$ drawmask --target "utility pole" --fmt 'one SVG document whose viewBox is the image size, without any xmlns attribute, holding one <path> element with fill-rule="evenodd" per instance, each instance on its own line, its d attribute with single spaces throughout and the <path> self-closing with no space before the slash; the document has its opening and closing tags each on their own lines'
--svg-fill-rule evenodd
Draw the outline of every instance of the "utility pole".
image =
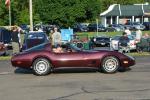
<svg viewBox="0 0 150 100">
<path fill-rule="evenodd" d="M 11 2 L 10 0 L 9 9 L 9 25 L 11 28 Z"/>
<path fill-rule="evenodd" d="M 99 27 L 98 22 L 98 18 L 96 18 L 96 22 L 97 28 L 97 37 L 98 35 L 98 29 Z"/>
<path fill-rule="evenodd" d="M 33 19 L 32 6 L 32 0 L 29 1 L 29 6 L 30 18 L 30 31 L 33 31 Z"/>
</svg>

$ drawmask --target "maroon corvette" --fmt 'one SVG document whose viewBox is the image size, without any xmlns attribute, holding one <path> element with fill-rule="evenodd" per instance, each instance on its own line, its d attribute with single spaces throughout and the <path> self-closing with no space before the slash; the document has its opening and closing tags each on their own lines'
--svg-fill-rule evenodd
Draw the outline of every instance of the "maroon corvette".
<svg viewBox="0 0 150 100">
<path fill-rule="evenodd" d="M 29 68 L 33 69 L 35 75 L 46 75 L 53 71 L 55 69 L 74 68 L 90 68 L 100 70 L 106 73 L 113 73 L 119 70 L 120 69 L 125 69 L 135 64 L 135 59 L 132 57 L 115 51 L 103 50 L 96 51 L 92 50 L 83 50 L 73 45 L 68 43 L 63 49 L 64 49 L 64 51 L 60 53 L 57 53 L 53 52 L 52 48 L 50 43 L 46 43 L 34 47 L 18 54 L 16 54 L 12 57 L 11 62 L 14 67 Z M 69 50 L 70 52 L 67 51 Z"/>
</svg>

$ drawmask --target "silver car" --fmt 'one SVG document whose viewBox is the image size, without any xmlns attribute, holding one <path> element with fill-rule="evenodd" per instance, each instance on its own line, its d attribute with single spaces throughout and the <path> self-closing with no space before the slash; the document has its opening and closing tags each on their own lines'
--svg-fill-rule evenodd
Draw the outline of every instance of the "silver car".
<svg viewBox="0 0 150 100">
<path fill-rule="evenodd" d="M 122 36 L 116 36 L 112 38 L 110 44 L 110 48 L 113 50 L 118 50 L 119 48 L 119 38 Z M 130 50 L 136 50 L 136 46 L 135 37 L 133 35 L 129 35 L 128 37 L 129 39 L 129 43 L 128 43 Z"/>
</svg>

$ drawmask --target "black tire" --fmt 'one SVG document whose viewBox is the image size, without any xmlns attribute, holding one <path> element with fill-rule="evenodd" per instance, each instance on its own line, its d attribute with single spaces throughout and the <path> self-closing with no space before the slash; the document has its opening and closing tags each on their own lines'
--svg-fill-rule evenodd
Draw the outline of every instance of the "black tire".
<svg viewBox="0 0 150 100">
<path fill-rule="evenodd" d="M 40 58 L 36 59 L 33 63 L 33 70 L 35 75 L 42 76 L 48 75 L 51 71 L 52 66 L 51 65 L 49 61 L 47 59 L 43 58 Z"/>
<path fill-rule="evenodd" d="M 119 65 L 119 61 L 116 57 L 110 56 L 103 59 L 105 60 L 102 61 L 102 65 L 101 68 L 102 72 L 107 73 L 116 73 L 114 72 L 118 71 Z"/>
</svg>

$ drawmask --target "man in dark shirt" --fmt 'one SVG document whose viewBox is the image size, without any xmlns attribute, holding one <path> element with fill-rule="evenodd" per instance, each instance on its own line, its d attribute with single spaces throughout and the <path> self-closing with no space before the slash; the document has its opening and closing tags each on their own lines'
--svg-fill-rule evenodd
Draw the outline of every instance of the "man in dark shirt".
<svg viewBox="0 0 150 100">
<path fill-rule="evenodd" d="M 17 26 L 14 26 L 12 29 L 12 44 L 13 50 L 13 54 L 18 53 L 20 50 L 20 45 L 19 47 L 20 43 L 20 34 L 18 29 Z"/>
<path fill-rule="evenodd" d="M 129 38 L 128 39 L 127 33 L 123 32 L 122 36 L 119 38 L 119 40 L 120 46 L 124 46 L 124 47 L 128 46 Z"/>
<path fill-rule="evenodd" d="M 129 52 L 129 46 L 128 48 L 129 39 L 126 32 L 123 32 L 122 36 L 119 38 L 119 51 L 124 52 L 122 51 Z"/>
</svg>

